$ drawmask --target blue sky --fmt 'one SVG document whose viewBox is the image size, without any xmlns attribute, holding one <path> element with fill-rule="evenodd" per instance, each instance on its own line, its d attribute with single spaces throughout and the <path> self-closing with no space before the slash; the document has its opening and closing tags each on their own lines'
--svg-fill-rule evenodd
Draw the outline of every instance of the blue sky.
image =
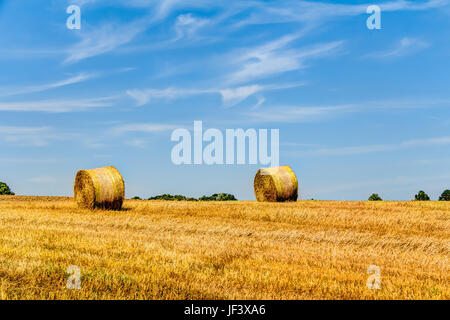
<svg viewBox="0 0 450 320">
<path fill-rule="evenodd" d="M 280 129 L 280 163 L 290 165 L 299 178 L 301 199 L 364 200 L 374 191 L 387 200 L 409 200 L 422 188 L 435 200 L 450 184 L 450 0 L 412 1 L 292 1 L 146 0 L 0 1 L 0 180 L 8 183 L 17 194 L 36 195 L 71 195 L 76 170 L 108 165 L 115 165 L 124 174 L 128 197 L 137 195 L 143 197 L 164 193 L 198 196 L 219 192 L 233 193 L 240 199 L 254 199 L 252 182 L 259 165 L 173 165 L 170 157 L 174 142 L 169 140 L 174 128 L 192 128 L 194 120 L 202 120 L 204 128 Z M 373 4 L 381 6 L 381 30 L 368 30 L 366 7 Z M 81 30 L 68 30 L 66 8 L 72 4 L 81 6 Z"/>
</svg>

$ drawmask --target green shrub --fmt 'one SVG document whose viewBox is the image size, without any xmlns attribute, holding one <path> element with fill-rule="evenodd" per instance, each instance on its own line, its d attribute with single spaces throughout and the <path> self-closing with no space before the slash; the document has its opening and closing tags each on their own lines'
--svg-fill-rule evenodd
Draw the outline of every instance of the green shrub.
<svg viewBox="0 0 450 320">
<path fill-rule="evenodd" d="M 7 184 L 3 182 L 0 182 L 0 195 L 16 195 L 11 190 Z"/>
<path fill-rule="evenodd" d="M 429 201 L 430 199 L 430 198 L 425 192 L 421 190 L 421 191 L 417 192 L 419 193 L 415 195 L 415 200 L 418 201 Z"/>
<path fill-rule="evenodd" d="M 450 201 L 450 190 L 445 190 L 442 194 L 439 199 L 439 201 Z"/>
<path fill-rule="evenodd" d="M 373 193 L 368 199 L 368 201 L 383 201 L 381 197 L 377 194 Z"/>
<path fill-rule="evenodd" d="M 133 200 L 142 200 L 140 197 L 136 196 L 131 199 Z"/>
<path fill-rule="evenodd" d="M 186 197 L 181 195 L 175 195 L 165 194 L 152 197 L 147 200 L 158 200 L 179 201 L 228 201 L 237 200 L 234 195 L 229 194 L 225 193 L 221 193 L 219 194 L 214 194 L 210 196 L 203 196 L 198 199 Z"/>
<path fill-rule="evenodd" d="M 235 201 L 237 200 L 234 195 L 225 193 L 221 193 L 219 194 L 214 194 L 210 196 L 205 196 L 205 195 L 199 198 L 199 201 Z"/>
<path fill-rule="evenodd" d="M 177 195 L 163 194 L 164 195 L 153 196 L 155 197 L 151 197 L 147 200 L 159 200 L 176 201 L 197 201 L 197 199 L 193 198 L 189 198 L 181 195 Z"/>
</svg>

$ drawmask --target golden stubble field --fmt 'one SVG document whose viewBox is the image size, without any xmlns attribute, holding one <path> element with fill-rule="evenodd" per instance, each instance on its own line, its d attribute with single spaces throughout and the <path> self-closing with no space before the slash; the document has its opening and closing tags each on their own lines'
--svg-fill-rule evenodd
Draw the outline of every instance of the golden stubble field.
<svg viewBox="0 0 450 320">
<path fill-rule="evenodd" d="M 79 210 L 71 198 L 31 197 L 0 197 L 0 299 L 450 299 L 450 202 L 347 202 L 299 201 L 295 203 L 219 202 L 175 202 L 126 200 L 123 212 Z M 82 274 L 80 290 L 71 290 L 66 287 L 67 269 L 71 265 L 79 266 Z M 367 269 L 371 264 L 381 268 L 381 289 L 373 290 L 367 289 Z"/>
</svg>

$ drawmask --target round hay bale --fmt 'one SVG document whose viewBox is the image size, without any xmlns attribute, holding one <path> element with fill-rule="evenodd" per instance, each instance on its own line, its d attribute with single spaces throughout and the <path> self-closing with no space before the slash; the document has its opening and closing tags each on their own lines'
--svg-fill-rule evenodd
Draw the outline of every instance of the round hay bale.
<svg viewBox="0 0 450 320">
<path fill-rule="evenodd" d="M 288 166 L 280 166 L 282 167 L 277 167 L 262 169 L 258 170 L 254 180 L 254 190 L 257 201 L 262 202 L 274 202 L 297 201 L 298 195 L 298 181 L 292 169 Z"/>
<path fill-rule="evenodd" d="M 106 167 L 87 170 L 81 170 L 77 172 L 74 185 L 74 197 L 77 203 L 80 208 L 94 209 L 97 208 L 115 210 L 121 210 L 125 194 L 125 185 L 121 174 L 116 168 L 111 166 L 112 167 Z"/>
</svg>

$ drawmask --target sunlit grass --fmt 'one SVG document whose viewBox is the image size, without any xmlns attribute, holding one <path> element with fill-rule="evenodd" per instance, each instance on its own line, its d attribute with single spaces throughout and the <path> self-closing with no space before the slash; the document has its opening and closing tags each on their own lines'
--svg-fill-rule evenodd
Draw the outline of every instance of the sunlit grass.
<svg viewBox="0 0 450 320">
<path fill-rule="evenodd" d="M 338 202 L 300 201 L 296 203 L 216 202 L 125 201 L 123 212 L 79 210 L 71 198 L 0 197 L 0 299 L 450 299 L 450 293 L 450 223 L 450 202 Z M 81 290 L 66 289 L 67 268 L 71 265 L 80 266 L 82 274 Z M 365 284 L 369 276 L 366 271 L 369 264 L 381 267 L 381 290 L 369 290 Z"/>
</svg>

